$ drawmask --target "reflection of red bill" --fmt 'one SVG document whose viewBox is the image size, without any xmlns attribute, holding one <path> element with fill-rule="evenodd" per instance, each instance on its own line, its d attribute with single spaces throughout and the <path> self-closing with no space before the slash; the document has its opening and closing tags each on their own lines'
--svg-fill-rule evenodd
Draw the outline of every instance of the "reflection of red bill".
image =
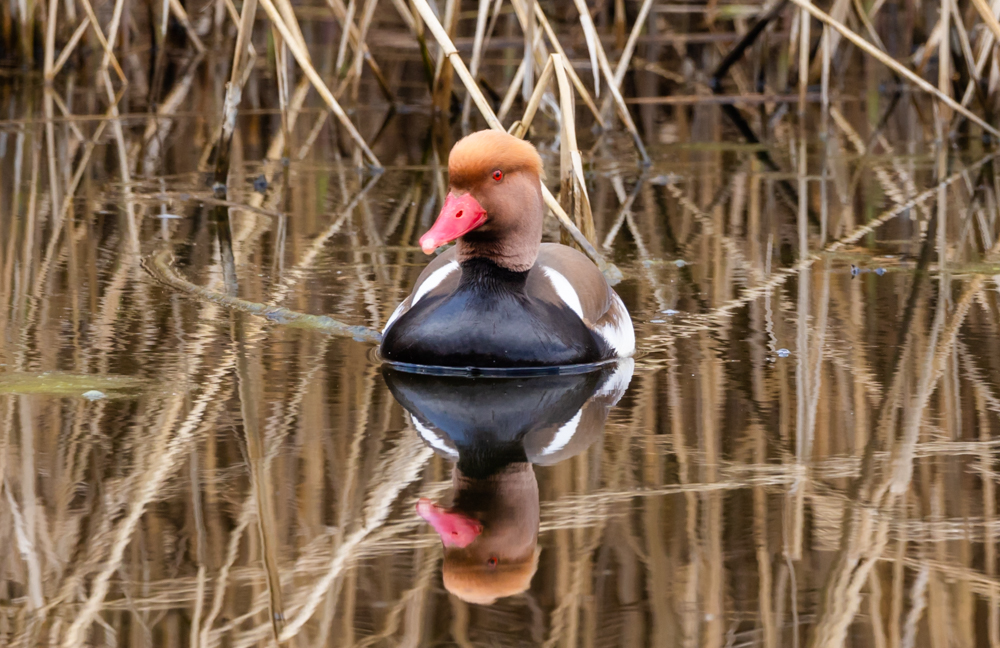
<svg viewBox="0 0 1000 648">
<path fill-rule="evenodd" d="M 417 513 L 432 526 L 438 534 L 446 547 L 455 547 L 464 548 L 473 542 L 482 532 L 483 528 L 481 523 L 476 519 L 461 513 L 451 511 L 439 506 L 426 498 L 421 498 L 416 505 Z"/>
<path fill-rule="evenodd" d="M 422 249 L 425 254 L 430 254 L 438 247 L 454 240 L 469 232 L 485 223 L 487 218 L 485 210 L 475 198 L 468 192 L 457 197 L 454 193 L 449 193 L 440 214 L 432 227 L 419 240 Z"/>
</svg>

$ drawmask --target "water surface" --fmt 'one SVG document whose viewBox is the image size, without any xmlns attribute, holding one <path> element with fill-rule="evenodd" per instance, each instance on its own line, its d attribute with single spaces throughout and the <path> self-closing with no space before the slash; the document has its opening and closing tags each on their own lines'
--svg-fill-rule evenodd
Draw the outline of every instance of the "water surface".
<svg viewBox="0 0 1000 648">
<path fill-rule="evenodd" d="M 838 105 L 843 123 L 811 111 L 803 126 L 789 116 L 762 146 L 743 145 L 717 105 L 696 106 L 662 127 L 649 170 L 635 166 L 627 135 L 582 136 L 599 245 L 626 277 L 616 288 L 632 313 L 640 350 L 621 400 L 578 424 L 583 437 L 557 435 L 601 389 L 596 378 L 561 384 L 521 380 L 503 423 L 514 438 L 480 449 L 473 435 L 456 446 L 431 421 L 475 430 L 496 383 L 458 386 L 411 377 L 402 393 L 365 344 L 242 314 L 158 283 L 141 261 L 166 245 L 181 276 L 222 293 L 227 285 L 218 239 L 219 213 L 229 220 L 239 297 L 379 330 L 427 261 L 415 242 L 437 214 L 446 185 L 443 162 L 454 130 L 433 127 L 425 109 L 391 119 L 375 150 L 389 166 L 380 176 L 360 168 L 317 109 L 302 111 L 293 127 L 293 145 L 262 162 L 281 127 L 280 114 L 249 110 L 240 117 L 226 204 L 213 203 L 208 158 L 218 97 L 165 121 L 141 113 L 117 120 L 68 120 L 45 112 L 43 89 L 6 89 L 13 112 L 0 126 L 0 548 L 0 645 L 195 646 L 309 645 L 784 646 L 1000 646 L 996 471 L 1000 418 L 1000 228 L 993 159 L 975 141 L 936 145 L 933 131 L 903 105 L 872 150 L 861 147 L 873 128 L 856 104 Z M 508 501 L 509 542 L 538 547 L 523 591 L 490 604 L 469 603 L 445 589 L 443 543 L 415 509 L 420 498 L 449 503 L 457 454 L 479 457 L 465 468 L 481 477 L 518 466 L 519 499 Z M 556 177 L 555 136 L 544 128 L 532 136 Z M 359 115 L 369 136 L 386 112 L 376 107 Z M 68 89 L 74 106 L 94 100 L 91 88 Z M 757 156 L 766 149 L 777 171 Z M 559 240 L 554 220 L 545 238 Z"/>
</svg>

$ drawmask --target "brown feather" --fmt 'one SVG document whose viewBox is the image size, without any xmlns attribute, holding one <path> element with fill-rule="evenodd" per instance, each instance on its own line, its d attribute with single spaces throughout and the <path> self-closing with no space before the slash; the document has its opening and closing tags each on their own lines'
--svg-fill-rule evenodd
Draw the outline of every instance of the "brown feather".
<svg viewBox="0 0 1000 648">
<path fill-rule="evenodd" d="M 542 161 L 535 147 L 530 143 L 501 131 L 485 130 L 470 134 L 455 144 L 449 156 L 449 182 L 455 188 L 468 189 L 490 177 L 493 171 L 498 169 L 506 175 L 518 172 L 529 172 L 541 178 L 544 174 Z"/>
</svg>

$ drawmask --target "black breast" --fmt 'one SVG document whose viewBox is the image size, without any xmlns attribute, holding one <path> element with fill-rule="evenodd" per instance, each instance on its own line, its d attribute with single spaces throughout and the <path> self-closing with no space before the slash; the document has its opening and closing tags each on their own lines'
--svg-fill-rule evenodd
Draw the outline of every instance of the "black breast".
<svg viewBox="0 0 1000 648">
<path fill-rule="evenodd" d="M 395 322 L 386 333 L 381 348 L 382 357 L 390 361 L 459 367 L 507 367 L 548 366 L 595 362 L 608 355 L 606 345 L 593 334 L 569 307 L 533 298 L 524 291 L 528 272 L 517 273 L 506 270 L 487 260 L 473 259 L 463 263 L 461 279 L 455 291 L 447 295 L 427 295 Z"/>
</svg>

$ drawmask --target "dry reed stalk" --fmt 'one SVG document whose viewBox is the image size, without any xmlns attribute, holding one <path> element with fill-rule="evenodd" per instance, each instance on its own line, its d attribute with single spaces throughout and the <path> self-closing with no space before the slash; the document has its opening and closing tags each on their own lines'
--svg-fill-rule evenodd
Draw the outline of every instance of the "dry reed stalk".
<svg viewBox="0 0 1000 648">
<path fill-rule="evenodd" d="M 350 136 L 374 167 L 381 169 L 382 167 L 378 159 L 370 149 L 309 60 L 308 52 L 298 43 L 271 0 L 258 0 L 273 23 L 278 29 L 299 65 L 321 97 L 338 119 Z"/>
<path fill-rule="evenodd" d="M 821 102 L 824 110 L 829 110 L 830 100 L 829 84 L 830 76 L 830 67 L 832 56 L 831 46 L 830 27 L 824 26 L 821 38 L 822 38 L 821 50 L 822 58 L 821 81 Z"/>
<path fill-rule="evenodd" d="M 223 104 L 223 114 L 216 147 L 215 185 L 224 187 L 229 173 L 229 160 L 231 143 L 235 129 L 238 108 L 242 98 L 242 90 L 249 73 L 247 60 L 250 55 L 251 41 L 257 6 L 257 0 L 248 0 L 242 5 L 230 74 Z"/>
<path fill-rule="evenodd" d="M 95 34 L 105 53 L 105 58 L 109 59 L 111 64 L 122 83 L 127 83 L 127 79 L 115 56 L 110 45 L 104 35 L 92 6 L 90 0 L 80 0 L 83 6 Z"/>
<path fill-rule="evenodd" d="M 181 455 L 186 453 L 191 442 L 201 425 L 202 417 L 208 404 L 214 397 L 220 388 L 226 375 L 231 372 L 234 361 L 233 353 L 229 352 L 223 358 L 215 370 L 206 380 L 207 386 L 195 401 L 188 415 L 175 433 L 169 428 L 161 430 L 157 444 L 159 451 L 152 456 L 154 463 L 143 473 L 130 497 L 128 515 L 117 526 L 107 560 L 101 571 L 93 580 L 90 594 L 67 631 L 62 643 L 67 648 L 83 645 L 88 630 L 99 610 L 109 589 L 111 576 L 116 572 L 123 558 L 124 553 L 146 508 L 156 497 L 162 484 L 172 472 L 174 465 Z M 206 341 L 210 334 L 207 330 L 200 335 Z M 205 314 L 214 315 L 211 305 Z M 211 321 L 212 317 L 208 317 L 203 321 Z M 206 323 L 203 327 L 212 327 Z"/>
<path fill-rule="evenodd" d="M 46 81 L 51 81 L 61 70 L 75 49 L 90 23 L 90 16 L 85 16 L 76 29 L 67 43 L 63 48 L 58 58 L 45 74 Z"/>
<path fill-rule="evenodd" d="M 951 2 L 950 7 L 952 14 L 951 18 L 955 27 L 963 57 L 965 60 L 966 69 L 969 74 L 972 81 L 978 86 L 981 82 L 980 74 L 977 70 L 969 36 L 960 13 L 956 2 Z"/>
<path fill-rule="evenodd" d="M 271 34 L 274 45 L 275 66 L 278 91 L 279 110 L 281 115 L 281 122 L 282 138 L 287 147 L 291 135 L 288 122 L 289 80 L 289 74 L 288 50 L 278 30 L 272 25 Z"/>
<path fill-rule="evenodd" d="M 623 48 L 619 59 L 616 65 L 613 80 L 614 85 L 620 89 L 631 63 L 634 54 L 636 43 L 652 7 L 652 0 L 644 0 L 636 17 L 633 27 Z M 608 119 L 613 97 L 609 95 L 605 97 L 601 107 L 601 114 Z M 621 26 L 624 27 L 624 21 Z"/>
<path fill-rule="evenodd" d="M 455 70 L 466 86 L 467 91 L 473 95 L 473 99 L 491 128 L 498 130 L 505 130 L 497 118 L 463 62 L 455 47 L 425 0 L 412 0 L 425 23 L 441 46 L 444 53 L 450 59 Z M 621 273 L 614 265 L 607 262 L 573 223 L 546 186 L 542 184 L 542 194 L 546 204 L 560 222 L 570 233 L 575 243 L 592 259 L 611 281 L 616 282 L 621 279 Z"/>
<path fill-rule="evenodd" d="M 944 104 L 977 124 L 991 134 L 1000 137 L 1000 131 L 992 126 L 960 104 L 952 98 L 920 77 L 916 74 L 870 44 L 846 26 L 812 4 L 811 0 L 790 0 L 817 19 L 834 29 L 860 49 L 938 99 Z"/>
<path fill-rule="evenodd" d="M 175 17 L 184 29 L 189 39 L 198 53 L 204 53 L 206 49 L 189 17 L 183 6 L 179 0 L 169 0 L 170 11 Z"/>
<path fill-rule="evenodd" d="M 450 113 L 450 108 L 454 74 L 449 58 L 442 48 L 438 52 L 435 62 L 434 73 L 431 80 L 432 96 L 432 103 L 435 109 L 445 114 Z M 457 29 L 459 13 L 459 0 L 445 0 L 445 6 L 443 18 L 443 25 L 450 39 Z"/>
<path fill-rule="evenodd" d="M 293 8 L 288 0 L 275 0 L 275 6 L 278 10 L 285 24 L 288 28 L 294 39 L 303 49 L 307 49 L 307 45 L 299 24 L 295 16 Z"/>
<path fill-rule="evenodd" d="M 367 38 L 369 29 L 371 25 L 377 5 L 377 0 L 366 0 L 358 32 L 358 42 L 364 44 Z M 367 47 L 356 47 L 354 58 L 350 73 L 353 79 L 353 86 L 352 98 L 356 100 L 358 92 L 358 86 L 362 72 L 362 66 L 367 51 Z M 347 32 L 350 36 L 352 30 L 348 28 Z"/>
<path fill-rule="evenodd" d="M 610 251 L 621 227 L 627 223 L 631 214 L 632 205 L 644 187 L 646 179 L 645 175 L 641 176 L 636 182 L 631 192 L 626 194 L 620 174 L 612 177 L 612 182 L 618 197 L 620 204 L 618 212 L 608 228 L 602 246 L 605 250 Z M 662 307 L 658 301 L 659 311 L 667 308 L 664 301 Z M 637 244 L 640 254 L 643 255 L 643 249 Z M 647 268 L 647 275 L 649 272 L 650 268 Z"/>
<path fill-rule="evenodd" d="M 285 628 L 280 639 L 286 641 L 297 635 L 301 628 L 313 615 L 331 585 L 344 568 L 352 553 L 362 541 L 384 522 L 392 505 L 404 487 L 419 477 L 420 471 L 433 453 L 419 438 L 416 430 L 408 429 L 409 434 L 394 448 L 391 456 L 382 462 L 379 481 L 367 500 L 366 513 L 360 527 L 345 537 L 330 558 L 328 569 L 309 591 L 308 595 Z"/>
<path fill-rule="evenodd" d="M 596 51 L 596 57 L 600 72 L 604 75 L 609 85 L 609 89 L 618 108 L 619 115 L 624 125 L 631 136 L 644 164 L 649 165 L 650 159 L 622 95 L 614 80 L 614 75 L 610 68 L 607 57 L 602 44 L 597 36 L 596 29 L 591 16 L 584 0 L 574 0 L 578 9 L 585 33 L 592 31 L 594 35 L 594 47 Z M 598 69 L 594 70 L 596 80 L 598 73 Z"/>
<path fill-rule="evenodd" d="M 43 72 L 46 79 L 51 79 L 51 72 L 53 68 L 55 45 L 55 39 L 58 20 L 58 0 L 49 0 L 48 7 L 48 15 L 46 19 L 46 24 L 43 67 Z"/>
<path fill-rule="evenodd" d="M 591 242 L 596 241 L 596 233 L 582 165 L 582 160 L 576 138 L 575 112 L 572 90 L 565 71 L 568 62 L 557 54 L 552 54 L 551 59 L 559 87 L 561 113 L 560 144 L 560 203 L 571 216 L 582 233 Z"/>
<path fill-rule="evenodd" d="M 548 91 L 548 85 L 551 81 L 554 71 L 553 56 L 559 55 L 550 55 L 539 77 L 534 90 L 528 102 L 523 115 L 521 119 L 514 122 L 508 130 L 510 134 L 522 139 L 526 136 L 527 132 L 530 127 L 544 94 Z M 503 109 L 497 118 L 502 120 Z"/>
<path fill-rule="evenodd" d="M 347 50 L 351 28 L 354 27 L 354 17 L 356 10 L 356 0 L 349 0 L 343 18 L 341 18 L 342 24 L 342 30 L 341 39 L 338 47 L 335 68 L 339 76 L 342 69 L 344 68 L 347 54 Z"/>
<path fill-rule="evenodd" d="M 882 51 L 886 51 L 886 47 L 877 32 L 869 14 L 864 7 L 861 0 L 853 0 L 853 6 L 856 14 L 867 32 L 873 43 Z"/>
<path fill-rule="evenodd" d="M 850 246 L 891 220 L 924 203 L 937 195 L 940 187 L 947 187 L 964 177 L 966 172 L 970 172 L 980 168 L 995 157 L 991 154 L 979 160 L 962 171 L 956 172 L 942 180 L 937 184 L 906 201 L 881 213 L 881 214 L 825 247 L 823 253 L 832 253 Z M 766 283 L 748 288 L 741 296 L 715 308 L 703 316 L 699 316 L 696 320 L 706 322 L 721 322 L 730 317 L 734 311 L 753 300 L 772 292 L 791 277 L 800 273 L 803 268 L 810 266 L 820 257 L 815 254 L 789 267 L 774 273 Z M 676 334 L 680 336 L 688 336 L 687 332 L 678 330 Z"/>
<path fill-rule="evenodd" d="M 600 98 L 600 81 L 601 69 L 598 60 L 598 47 L 600 47 L 600 37 L 593 22 L 589 8 L 585 2 L 581 0 L 574 0 L 574 4 L 580 14 L 580 20 L 583 30 L 586 46 L 589 53 L 594 84 L 594 98 Z"/>
<path fill-rule="evenodd" d="M 951 19 L 952 13 L 951 6 L 955 0 L 941 0 L 941 7 L 939 21 L 941 28 L 942 37 L 939 42 L 938 53 L 938 88 L 942 96 L 947 96 L 950 100 L 953 87 L 952 80 L 951 28 Z M 938 107 L 941 121 L 947 122 L 951 121 L 951 111 L 946 107 Z"/>
<path fill-rule="evenodd" d="M 351 47 L 362 49 L 363 59 L 369 66 L 375 78 L 387 101 L 391 103 L 396 100 L 381 68 L 371 55 L 368 45 L 359 36 L 359 31 L 352 21 L 347 20 L 348 9 L 344 5 L 342 0 L 327 0 L 327 3 L 336 19 L 348 27 Z"/>
<path fill-rule="evenodd" d="M 265 458 L 266 453 L 259 423 L 259 408 L 263 400 L 263 390 L 260 382 L 263 370 L 260 354 L 263 340 L 259 330 L 248 330 L 244 317 L 241 313 L 234 313 L 232 326 L 233 342 L 236 349 L 236 370 L 238 381 L 238 390 L 251 478 L 251 496 L 257 507 L 257 520 L 269 602 L 269 612 L 274 638 L 276 642 L 283 626 L 284 609 L 277 555 L 279 544 L 271 472 Z"/>
<path fill-rule="evenodd" d="M 526 64 L 523 58 L 518 66 L 505 94 L 497 114 L 497 119 L 501 122 L 505 120 L 516 99 L 519 95 L 522 87 L 522 82 L 526 68 Z M 536 45 L 541 42 L 541 32 L 536 35 Z M 532 93 L 533 98 L 536 93 Z M 471 95 L 467 94 L 467 98 Z"/>
<path fill-rule="evenodd" d="M 983 22 L 992 34 L 994 39 L 1000 40 L 1000 21 L 998 21 L 994 11 L 985 0 L 971 0 L 971 3 L 979 14 Z"/>
<path fill-rule="evenodd" d="M 120 28 L 122 15 L 124 10 L 124 0 L 115 0 L 111 21 L 108 26 L 108 40 L 107 38 L 108 47 L 105 48 L 99 69 L 106 70 L 108 65 L 113 58 L 113 49 L 118 37 L 118 33 Z M 92 16 L 92 21 L 96 28 L 97 23 Z M 122 82 L 127 84 L 126 80 L 122 78 Z"/>
<path fill-rule="evenodd" d="M 178 110 L 187 97 L 194 83 L 195 75 L 201 63 L 201 56 L 196 56 L 188 65 L 165 98 L 157 106 L 156 111 L 148 122 L 142 138 L 143 144 L 146 149 L 142 164 L 142 172 L 148 176 L 153 174 L 157 160 L 160 156 L 163 143 L 166 139 L 175 121 L 169 117 Z"/>
<path fill-rule="evenodd" d="M 536 0 L 513 0 L 515 6 L 520 5 L 523 9 L 524 19 L 522 23 L 524 42 L 523 58 L 524 72 L 521 91 L 522 99 L 527 101 L 533 93 L 535 75 L 535 35 L 537 31 L 536 20 L 534 16 L 534 8 L 537 3 Z"/>
<path fill-rule="evenodd" d="M 476 26 L 474 36 L 472 56 L 470 62 L 470 72 L 473 78 L 478 78 L 479 68 L 481 62 L 484 42 L 486 35 L 486 26 L 490 5 L 490 0 L 479 0 Z M 471 95 L 467 94 L 463 101 L 461 120 L 463 130 L 468 130 L 470 122 Z"/>
<path fill-rule="evenodd" d="M 800 9 L 799 32 L 799 49 L 798 72 L 799 100 L 798 112 L 800 116 L 805 114 L 806 104 L 806 95 L 808 86 L 809 74 L 809 57 L 811 49 L 810 30 L 811 20 L 805 9 Z"/>
<path fill-rule="evenodd" d="M 568 72 L 575 88 L 586 105 L 591 112 L 600 128 L 605 130 L 607 127 L 605 121 L 585 86 L 574 69 L 570 65 Z M 567 61 L 571 60 L 564 51 L 555 32 L 551 26 L 539 3 L 535 3 L 535 15 L 553 49 Z"/>
</svg>

